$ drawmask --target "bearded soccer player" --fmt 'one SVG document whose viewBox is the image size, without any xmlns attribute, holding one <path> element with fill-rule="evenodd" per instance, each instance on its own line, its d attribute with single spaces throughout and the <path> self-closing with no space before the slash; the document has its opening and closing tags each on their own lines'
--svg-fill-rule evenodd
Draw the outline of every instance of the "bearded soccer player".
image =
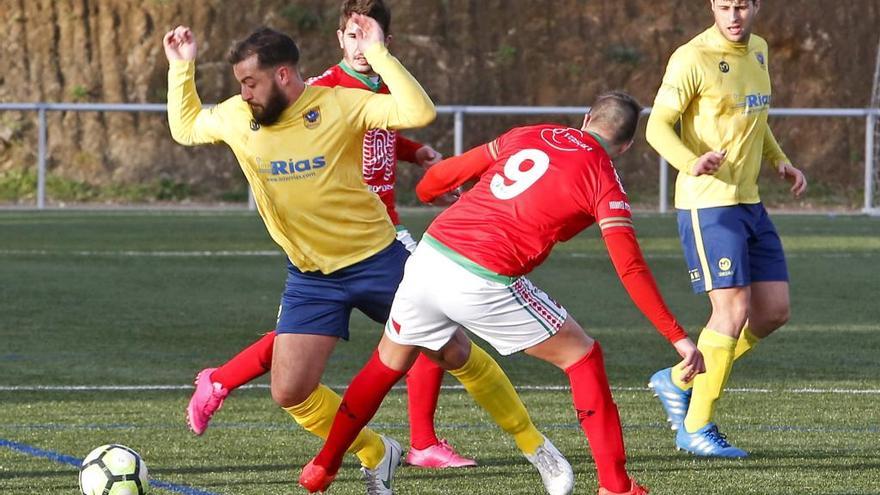
<svg viewBox="0 0 880 495">
<path fill-rule="evenodd" d="M 638 307 L 683 358 L 682 378 L 688 380 L 703 370 L 702 356 L 665 304 L 639 248 L 632 223 L 628 200 L 611 160 L 631 147 L 641 108 L 628 94 L 616 92 L 599 96 L 580 129 L 546 125 L 517 128 L 458 157 L 448 159 L 431 168 L 416 189 L 425 202 L 474 178 L 478 184 L 432 223 L 408 264 L 377 351 L 349 386 L 324 447 L 304 469 L 299 482 L 311 492 L 327 489 L 336 474 L 346 448 L 372 417 L 392 385 L 402 377 L 420 351 L 439 361 L 506 432 L 513 424 L 505 408 L 493 395 L 504 385 L 503 376 L 477 383 L 472 379 L 491 358 L 470 343 L 461 326 L 472 332 L 506 355 L 521 351 L 559 367 L 569 377 L 577 418 L 587 436 L 598 473 L 600 495 L 648 493 L 629 476 L 619 415 L 607 380 L 602 349 L 563 308 L 524 276 L 544 261 L 556 243 L 567 240 L 597 222 L 617 273 Z M 540 471 L 546 491 L 552 495 L 572 493 L 574 478 L 549 440 L 545 439 L 535 451 L 517 442 L 519 449 Z"/>
<path fill-rule="evenodd" d="M 676 435 L 676 447 L 698 456 L 744 458 L 747 452 L 730 444 L 713 421 L 714 412 L 734 363 L 790 318 L 788 271 L 781 241 L 760 199 L 757 182 L 762 161 L 768 162 L 781 177 L 792 182 L 791 192 L 797 197 L 807 189 L 804 174 L 792 165 L 774 137 L 767 123 L 771 99 L 768 46 L 766 41 L 750 32 L 761 5 L 760 0 L 711 0 L 715 24 L 675 51 L 670 59 L 648 123 L 647 140 L 678 172 L 675 196 L 680 236 L 694 292 L 708 292 L 712 313 L 697 342 L 705 358 L 706 372 L 689 384 L 682 381 L 677 366 L 659 371 L 652 376 L 649 384 L 659 398 Z M 674 129 L 680 123 L 680 136 Z"/>
<path fill-rule="evenodd" d="M 338 339 L 347 339 L 350 310 L 355 307 L 377 322 L 386 319 L 409 252 L 395 238 L 395 231 L 379 198 L 364 186 L 361 171 L 361 149 L 365 131 L 375 128 L 401 129 L 426 125 L 436 116 L 433 104 L 416 80 L 388 53 L 381 28 L 373 19 L 356 13 L 351 19 L 358 27 L 356 36 L 367 59 L 392 92 L 386 96 L 356 89 L 307 87 L 298 74 L 299 52 L 292 38 L 267 28 L 258 30 L 232 48 L 228 58 L 242 92 L 210 109 L 202 109 L 194 84 L 196 41 L 190 29 L 181 25 L 165 35 L 163 42 L 169 65 L 168 116 L 173 139 L 185 145 L 224 141 L 233 151 L 254 193 L 258 209 L 271 236 L 288 256 L 288 279 L 282 296 L 273 351 L 271 389 L 273 399 L 305 429 L 318 436 L 326 436 L 341 398 L 319 381 Z M 365 429 L 350 447 L 363 464 L 364 479 L 369 493 L 390 494 L 390 482 L 402 452 L 398 443 Z"/>
<path fill-rule="evenodd" d="M 434 418 L 444 370 L 424 356 L 418 360 L 407 376 L 408 403 L 410 414 L 410 446 L 406 458 L 407 464 L 428 468 L 467 467 L 477 465 L 474 460 L 459 455 L 446 440 L 439 439 L 434 428 Z M 362 170 L 364 182 L 381 199 L 396 230 L 396 238 L 411 252 L 415 249 L 415 241 L 407 229 L 401 225 L 395 202 L 396 167 L 398 158 L 427 168 L 440 160 L 441 156 L 433 148 L 405 138 L 394 130 L 372 129 L 364 134 Z M 207 368 L 198 373 L 195 381 L 196 389 L 186 410 L 187 423 L 195 434 L 200 435 L 206 430 L 213 415 L 221 406 L 230 392 L 268 372 L 271 367 L 275 333 L 271 331 L 218 368 Z M 357 25 L 351 21 L 352 14 L 362 14 L 376 20 L 385 36 L 386 47 L 390 41 L 391 11 L 381 0 L 345 0 L 341 8 L 339 29 L 336 34 L 343 53 L 343 60 L 320 75 L 305 82 L 312 86 L 356 88 L 389 95 L 388 87 L 368 62 L 357 40 Z"/>
</svg>

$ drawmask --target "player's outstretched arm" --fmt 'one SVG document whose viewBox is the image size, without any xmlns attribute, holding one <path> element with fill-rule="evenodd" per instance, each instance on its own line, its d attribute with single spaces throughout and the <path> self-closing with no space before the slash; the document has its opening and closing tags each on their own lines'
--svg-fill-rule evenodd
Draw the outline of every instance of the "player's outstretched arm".
<svg viewBox="0 0 880 495">
<path fill-rule="evenodd" d="M 689 382 L 695 375 L 706 371 L 702 355 L 668 308 L 665 303 L 648 266 L 643 257 L 634 232 L 631 228 L 613 227 L 607 232 L 603 232 L 603 237 L 613 265 L 626 290 L 636 305 L 662 335 L 669 341 L 684 360 L 685 375 L 681 378 Z"/>
<path fill-rule="evenodd" d="M 167 103 L 169 126 L 173 139 L 181 144 L 188 145 L 213 142 L 222 140 L 222 127 L 220 123 L 219 112 L 203 111 L 201 102 L 195 87 L 195 59 L 197 55 L 197 45 L 195 36 L 190 28 L 185 26 L 178 26 L 163 36 L 163 47 L 169 63 Z"/>
<path fill-rule="evenodd" d="M 416 187 L 417 195 L 422 202 L 431 203 L 441 196 L 455 190 L 463 184 L 482 175 L 494 161 L 491 156 L 487 145 L 482 145 L 468 151 L 461 155 L 448 158 L 429 168 Z"/>
</svg>

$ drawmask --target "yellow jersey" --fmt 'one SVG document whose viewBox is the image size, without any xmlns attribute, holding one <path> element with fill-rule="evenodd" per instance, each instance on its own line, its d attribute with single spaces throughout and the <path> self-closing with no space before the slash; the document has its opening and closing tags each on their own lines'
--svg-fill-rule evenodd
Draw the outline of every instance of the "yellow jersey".
<svg viewBox="0 0 880 495">
<path fill-rule="evenodd" d="M 397 129 L 425 126 L 437 115 L 433 103 L 418 83 L 382 45 L 375 45 L 364 55 L 392 92 L 388 96 L 358 89 L 305 86 L 303 93 L 286 109 L 275 124 L 263 127 L 254 122 L 249 106 L 237 95 L 209 109 L 203 109 L 195 87 L 193 61 L 173 61 L 169 67 L 168 117 L 172 138 L 184 145 L 224 142 L 232 149 L 251 187 L 258 210 L 272 238 L 284 251 L 292 264 L 302 271 L 318 271 L 328 274 L 367 258 L 388 246 L 395 239 L 395 230 L 381 201 L 363 182 L 361 164 L 364 133 L 372 128 Z"/>
<path fill-rule="evenodd" d="M 763 158 L 774 165 L 788 161 L 771 132 L 767 123 L 772 94 L 769 73 L 768 47 L 765 40 L 752 34 L 747 43 L 732 43 L 713 25 L 674 52 L 670 59 L 648 123 L 647 141 L 672 165 L 679 170 L 675 191 L 675 207 L 681 209 L 703 208 L 760 202 L 757 180 Z M 692 176 L 690 171 L 700 156 L 709 151 L 727 151 L 724 161 L 715 175 Z M 680 135 L 675 132 L 674 125 L 680 121 Z"/>
</svg>

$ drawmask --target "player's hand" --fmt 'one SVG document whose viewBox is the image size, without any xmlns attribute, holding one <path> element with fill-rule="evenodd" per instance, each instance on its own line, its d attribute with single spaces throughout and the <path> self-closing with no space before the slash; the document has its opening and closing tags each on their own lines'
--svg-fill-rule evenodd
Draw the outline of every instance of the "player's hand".
<svg viewBox="0 0 880 495">
<path fill-rule="evenodd" d="M 449 206 L 458 201 L 462 193 L 461 187 L 460 187 L 437 197 L 430 204 L 433 206 L 443 206 L 441 207 Z"/>
<path fill-rule="evenodd" d="M 179 26 L 165 34 L 163 40 L 163 44 L 166 56 L 169 62 L 178 60 L 189 61 L 196 59 L 197 50 L 197 46 L 194 35 L 189 27 L 183 26 Z"/>
<path fill-rule="evenodd" d="M 796 198 L 800 197 L 807 189 L 807 181 L 804 174 L 798 169 L 789 163 L 783 162 L 777 166 L 777 171 L 780 177 L 792 183 L 792 186 L 790 190 L 795 197 Z"/>
<path fill-rule="evenodd" d="M 358 42 L 358 48 L 361 53 L 366 53 L 369 48 L 376 44 L 384 44 L 385 36 L 380 26 L 376 20 L 368 16 L 360 14 L 353 13 L 350 19 L 355 25 L 355 35 Z"/>
<path fill-rule="evenodd" d="M 716 152 L 718 151 L 711 151 L 700 156 L 691 171 L 691 175 L 695 176 L 706 175 L 714 175 L 720 168 L 727 151 Z"/>
<path fill-rule="evenodd" d="M 694 343 L 690 338 L 685 338 L 678 341 L 673 344 L 676 350 L 683 359 L 682 364 L 683 374 L 680 378 L 683 382 L 688 383 L 698 374 L 705 372 L 705 364 L 702 354 Z"/>
<path fill-rule="evenodd" d="M 435 150 L 430 146 L 424 145 L 415 152 L 415 157 L 418 164 L 426 169 L 441 161 L 443 157 L 440 153 Z"/>
</svg>

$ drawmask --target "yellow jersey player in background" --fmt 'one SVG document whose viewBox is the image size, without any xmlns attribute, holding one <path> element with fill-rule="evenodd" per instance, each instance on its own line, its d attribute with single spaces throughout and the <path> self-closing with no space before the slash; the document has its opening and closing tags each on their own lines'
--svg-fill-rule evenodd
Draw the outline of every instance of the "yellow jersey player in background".
<svg viewBox="0 0 880 495">
<path fill-rule="evenodd" d="M 305 86 L 298 70 L 299 51 L 291 37 L 264 27 L 234 45 L 228 57 L 242 92 L 212 108 L 203 110 L 194 83 L 196 43 L 192 30 L 181 25 L 165 35 L 163 42 L 169 64 L 168 115 L 172 138 L 184 145 L 225 142 L 233 151 L 253 191 L 257 206 L 270 234 L 288 256 L 288 277 L 279 310 L 271 369 L 271 397 L 307 431 L 325 439 L 342 398 L 319 381 L 338 339 L 348 339 L 350 311 L 356 307 L 376 322 L 385 323 L 409 253 L 395 238 L 395 230 L 381 201 L 363 182 L 361 166 L 363 136 L 368 129 L 398 129 L 424 126 L 435 118 L 435 108 L 425 91 L 384 46 L 385 35 L 376 20 L 361 14 L 352 14 L 356 36 L 366 60 L 387 85 L 390 95 L 349 88 Z M 360 459 L 368 494 L 392 494 L 391 481 L 402 454 L 399 443 L 365 428 L 348 450 Z M 542 439 L 512 386 L 495 394 L 507 412 L 516 416 L 517 434 L 535 450 Z M 491 358 L 474 353 L 477 367 L 504 374 Z"/>
<path fill-rule="evenodd" d="M 684 370 L 677 366 L 656 372 L 648 384 L 660 399 L 676 435 L 676 448 L 701 456 L 744 458 L 748 452 L 731 445 L 713 422 L 714 407 L 721 396 L 734 361 L 746 354 L 765 337 L 788 321 L 790 313 L 788 273 L 781 241 L 761 202 L 756 184 L 762 162 L 767 161 L 782 177 L 792 182 L 791 192 L 798 197 L 807 189 L 804 174 L 792 165 L 774 137 L 767 123 L 772 94 L 769 73 L 769 55 L 766 41 L 750 32 L 761 5 L 761 0 L 709 0 L 715 24 L 678 49 L 671 56 L 647 126 L 647 141 L 678 170 L 675 192 L 679 231 L 694 291 L 708 293 L 713 310 L 697 344 L 705 359 L 706 372 L 689 383 L 683 382 Z M 680 123 L 680 135 L 674 128 Z"/>
</svg>

